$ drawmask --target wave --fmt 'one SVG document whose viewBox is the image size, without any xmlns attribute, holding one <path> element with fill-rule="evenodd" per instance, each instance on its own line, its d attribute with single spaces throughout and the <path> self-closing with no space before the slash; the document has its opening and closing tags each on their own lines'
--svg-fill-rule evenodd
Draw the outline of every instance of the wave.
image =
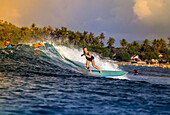
<svg viewBox="0 0 170 115">
<path fill-rule="evenodd" d="M 1 75 L 6 76 L 21 76 L 19 75 L 26 76 L 40 76 L 38 75 L 45 76 L 73 76 L 77 75 L 79 76 L 84 75 L 82 71 L 86 69 L 85 65 L 86 61 L 85 57 L 81 57 L 82 52 L 83 53 L 82 49 L 71 48 L 69 47 L 58 45 L 47 43 L 45 43 L 46 48 L 40 47 L 42 48 L 34 48 L 29 45 L 25 45 L 18 47 L 10 48 L 0 49 L 0 69 Z M 105 60 L 100 59 L 99 55 L 94 54 L 92 55 L 95 55 L 95 64 L 100 68 L 103 70 L 121 70 L 117 68 L 119 67 L 113 63 L 108 62 Z M 91 65 L 89 66 L 93 69 Z"/>
</svg>

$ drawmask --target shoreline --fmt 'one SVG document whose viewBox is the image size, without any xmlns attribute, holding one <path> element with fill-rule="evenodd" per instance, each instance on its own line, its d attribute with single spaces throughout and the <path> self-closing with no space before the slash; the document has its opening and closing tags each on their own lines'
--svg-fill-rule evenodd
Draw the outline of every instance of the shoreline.
<svg viewBox="0 0 170 115">
<path fill-rule="evenodd" d="M 142 62 L 134 63 L 122 61 L 121 62 L 117 61 L 114 61 L 115 64 L 119 65 L 123 65 L 123 66 L 127 65 L 138 66 L 153 67 L 158 67 L 170 69 L 170 64 L 166 63 L 166 64 L 161 63 L 153 64 L 146 64 L 146 62 Z"/>
</svg>

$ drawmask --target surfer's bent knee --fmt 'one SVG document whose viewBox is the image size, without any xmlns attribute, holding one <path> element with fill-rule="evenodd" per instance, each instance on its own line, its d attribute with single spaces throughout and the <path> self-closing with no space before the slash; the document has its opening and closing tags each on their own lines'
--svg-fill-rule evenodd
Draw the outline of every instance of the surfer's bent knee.
<svg viewBox="0 0 170 115">
<path fill-rule="evenodd" d="M 89 67 L 86 68 L 89 69 Z"/>
</svg>

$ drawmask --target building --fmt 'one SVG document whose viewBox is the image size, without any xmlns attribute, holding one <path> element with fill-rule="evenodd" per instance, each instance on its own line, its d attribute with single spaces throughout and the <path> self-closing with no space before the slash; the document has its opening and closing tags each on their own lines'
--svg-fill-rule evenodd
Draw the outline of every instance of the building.
<svg viewBox="0 0 170 115">
<path fill-rule="evenodd" d="M 122 49 L 112 49 L 113 55 L 114 56 L 119 52 L 125 53 L 126 51 Z"/>
<path fill-rule="evenodd" d="M 130 56 L 132 64 L 133 63 L 137 63 L 137 61 L 141 61 L 141 58 L 140 60 L 139 55 L 134 55 L 136 54 Z"/>
</svg>

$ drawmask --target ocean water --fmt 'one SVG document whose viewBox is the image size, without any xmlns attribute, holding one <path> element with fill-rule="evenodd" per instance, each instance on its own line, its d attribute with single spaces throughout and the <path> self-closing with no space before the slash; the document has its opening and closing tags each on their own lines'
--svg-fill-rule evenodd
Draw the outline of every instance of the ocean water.
<svg viewBox="0 0 170 115">
<path fill-rule="evenodd" d="M 85 57 L 81 57 L 82 50 L 78 50 L 74 48 L 69 48 L 62 46 L 58 46 L 46 43 L 46 48 L 35 49 L 27 45 L 16 48 L 6 49 L 0 49 L 0 115 L 53 115 L 90 114 L 97 115 L 99 114 L 104 115 L 108 114 L 133 115 L 166 115 L 170 114 L 170 70 L 161 68 L 128 66 L 118 66 L 112 63 L 110 63 L 101 59 L 95 54 L 95 64 L 104 70 L 127 71 L 130 73 L 126 75 L 118 77 L 106 78 L 88 74 L 83 72 L 85 69 Z M 131 74 L 135 68 L 140 74 L 136 75 Z"/>
</svg>

